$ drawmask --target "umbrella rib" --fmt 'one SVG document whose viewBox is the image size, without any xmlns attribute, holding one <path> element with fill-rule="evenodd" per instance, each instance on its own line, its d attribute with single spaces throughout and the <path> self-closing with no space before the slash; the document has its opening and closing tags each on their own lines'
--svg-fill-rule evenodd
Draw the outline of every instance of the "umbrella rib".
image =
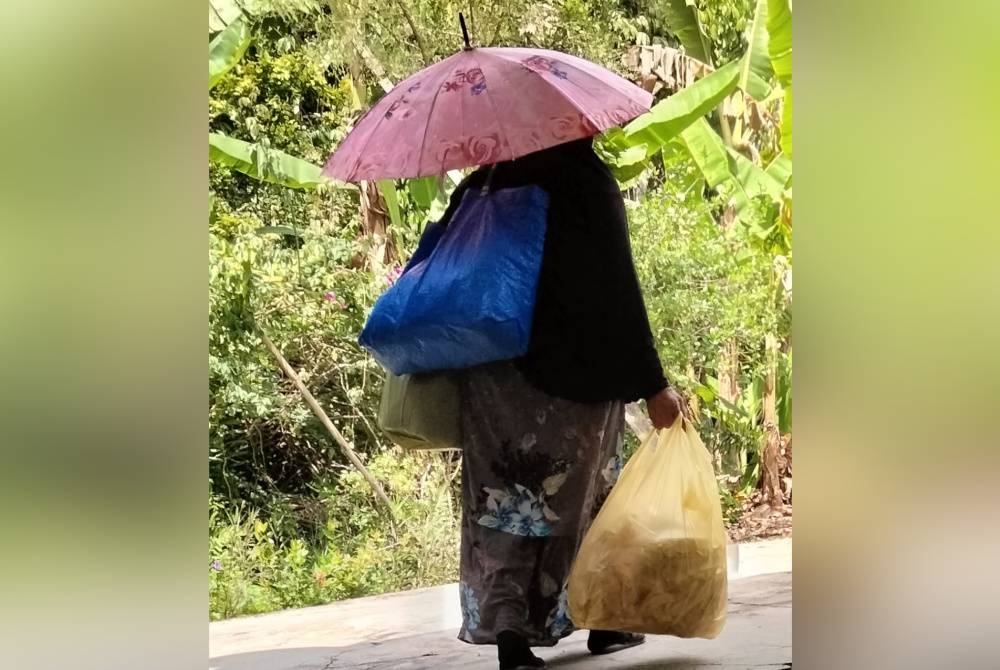
<svg viewBox="0 0 1000 670">
<path fill-rule="evenodd" d="M 423 153 L 427 135 L 433 116 L 433 111 L 437 101 L 438 97 L 442 91 L 445 82 L 443 80 L 447 78 L 450 70 L 444 70 L 444 75 L 437 81 L 437 88 L 431 102 L 427 116 L 427 120 L 418 150 L 416 170 L 417 176 L 420 176 Z M 438 169 L 443 173 L 444 160 L 443 157 Z"/>
<path fill-rule="evenodd" d="M 501 117 L 497 109 L 495 102 L 492 98 L 490 91 L 489 85 L 487 85 L 485 91 L 498 124 L 504 141 L 506 141 L 510 150 L 511 159 L 514 159 L 514 151 L 509 139 Z M 481 63 L 476 55 L 472 55 L 476 50 L 472 50 L 470 53 L 477 67 L 482 71 Z M 498 68 L 497 71 L 504 81 L 504 84 L 509 86 L 509 82 L 503 74 L 502 69 Z M 483 74 L 485 79 L 485 71 Z"/>
</svg>

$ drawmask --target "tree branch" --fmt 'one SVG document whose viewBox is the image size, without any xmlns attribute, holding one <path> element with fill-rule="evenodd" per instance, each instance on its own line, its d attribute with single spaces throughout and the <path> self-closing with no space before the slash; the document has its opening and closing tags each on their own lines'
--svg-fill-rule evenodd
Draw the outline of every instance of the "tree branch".
<svg viewBox="0 0 1000 670">
<path fill-rule="evenodd" d="M 493 35 L 489 43 L 483 46 L 493 46 L 496 44 L 504 25 L 508 18 L 510 5 L 506 5 L 501 11 L 501 15 L 497 22 Z"/>
<path fill-rule="evenodd" d="M 411 30 L 422 56 L 424 66 L 431 64 L 431 57 L 424 40 L 416 24 L 412 15 L 403 0 L 395 0 Z"/>
</svg>

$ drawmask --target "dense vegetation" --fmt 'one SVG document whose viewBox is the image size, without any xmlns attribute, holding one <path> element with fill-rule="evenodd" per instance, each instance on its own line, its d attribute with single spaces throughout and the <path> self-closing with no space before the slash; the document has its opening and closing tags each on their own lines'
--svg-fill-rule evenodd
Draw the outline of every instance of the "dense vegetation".
<svg viewBox="0 0 1000 670">
<path fill-rule="evenodd" d="M 237 3 L 210 2 L 210 415 L 210 615 L 218 618 L 439 583 L 456 578 L 459 456 L 452 454 L 407 454 L 387 443 L 375 424 L 382 371 L 355 341 L 369 309 L 413 246 L 425 222 L 443 211 L 434 179 L 356 187 L 321 182 L 317 171 L 366 106 L 404 75 L 453 51 L 460 42 L 456 12 L 466 11 L 476 43 L 534 45 L 576 53 L 639 80 L 624 54 L 637 43 L 677 48 L 718 70 L 685 87 L 664 86 L 649 120 L 601 138 L 601 151 L 622 182 L 630 215 L 636 262 L 667 374 L 691 396 L 701 432 L 717 457 L 721 485 L 735 515 L 739 501 L 760 488 L 775 505 L 789 492 L 767 477 L 767 454 L 790 440 L 790 231 L 791 191 L 790 72 L 781 70 L 777 2 L 738 0 L 694 3 L 615 0 L 490 3 L 267 0 Z M 264 345 L 263 333 L 272 340 L 391 499 L 391 510 L 380 509 L 366 480 L 348 462 Z M 710 104 L 697 108 L 684 97 L 696 85 Z"/>
</svg>

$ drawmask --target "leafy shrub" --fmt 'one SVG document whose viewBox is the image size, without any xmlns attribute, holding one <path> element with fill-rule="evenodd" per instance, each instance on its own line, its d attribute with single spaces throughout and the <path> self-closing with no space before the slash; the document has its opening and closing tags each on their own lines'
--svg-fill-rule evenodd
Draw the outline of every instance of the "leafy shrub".
<svg viewBox="0 0 1000 670">
<path fill-rule="evenodd" d="M 384 483 L 393 502 L 394 528 L 375 506 L 374 499 L 362 477 L 353 471 L 344 471 L 318 498 L 325 513 L 320 534 L 309 543 L 272 525 L 250 507 L 216 499 L 210 506 L 210 617 L 216 619 L 445 583 L 457 579 L 458 541 L 458 517 L 455 498 L 456 461 L 442 454 L 405 454 L 394 448 L 380 453 L 368 463 L 374 475 Z"/>
<path fill-rule="evenodd" d="M 322 427 L 302 402 L 262 344 L 256 328 L 263 328 L 301 375 L 340 430 L 363 452 L 377 452 L 383 443 L 372 425 L 382 371 L 355 341 L 369 307 L 382 286 L 382 279 L 349 267 L 358 247 L 351 241 L 313 228 L 299 230 L 296 244 L 288 244 L 288 236 L 254 233 L 254 218 L 241 219 L 224 214 L 218 224 L 227 228 L 226 236 L 210 233 L 210 470 L 213 494 L 262 506 L 276 494 L 312 498 L 314 481 L 339 462 Z"/>
<path fill-rule="evenodd" d="M 628 203 L 634 257 L 653 331 L 668 378 L 690 395 L 701 398 L 699 430 L 725 472 L 749 481 L 763 435 L 758 418 L 765 367 L 765 335 L 787 333 L 787 321 L 775 301 L 772 256 L 762 245 L 750 242 L 747 229 L 737 224 L 724 231 L 711 215 L 711 203 L 704 201 L 700 189 L 686 189 L 687 175 L 674 172 L 657 190 L 646 192 L 640 202 Z M 723 347 L 733 342 L 738 352 L 739 384 L 744 396 L 731 407 L 718 398 L 717 379 Z"/>
</svg>

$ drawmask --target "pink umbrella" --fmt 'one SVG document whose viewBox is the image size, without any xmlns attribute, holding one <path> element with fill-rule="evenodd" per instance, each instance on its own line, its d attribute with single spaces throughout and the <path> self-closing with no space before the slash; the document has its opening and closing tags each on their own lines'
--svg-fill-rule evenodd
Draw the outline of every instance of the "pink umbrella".
<svg viewBox="0 0 1000 670">
<path fill-rule="evenodd" d="M 649 110 L 653 95 L 604 68 L 583 59 L 555 51 L 520 48 L 468 48 L 422 70 L 397 85 L 362 118 L 329 159 L 322 173 L 330 177 L 349 182 L 389 178 L 410 178 L 442 174 L 446 171 L 510 160 L 549 147 L 593 135 L 626 122 Z"/>
</svg>

